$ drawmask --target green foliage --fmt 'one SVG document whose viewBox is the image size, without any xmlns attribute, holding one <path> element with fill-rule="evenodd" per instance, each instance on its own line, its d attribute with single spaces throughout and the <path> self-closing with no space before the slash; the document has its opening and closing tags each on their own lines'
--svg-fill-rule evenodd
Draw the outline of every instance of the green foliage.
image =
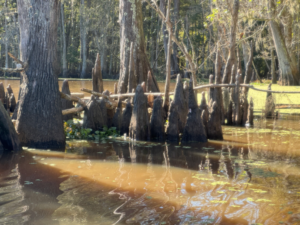
<svg viewBox="0 0 300 225">
<path fill-rule="evenodd" d="M 94 133 L 92 129 L 87 129 L 83 128 L 81 123 L 77 120 L 70 120 L 64 123 L 64 131 L 67 139 L 81 139 L 98 140 L 105 139 L 110 136 L 115 137 L 119 136 L 119 132 L 116 129 L 116 127 L 107 128 L 106 125 L 101 131 L 99 130 L 95 131 Z"/>
</svg>

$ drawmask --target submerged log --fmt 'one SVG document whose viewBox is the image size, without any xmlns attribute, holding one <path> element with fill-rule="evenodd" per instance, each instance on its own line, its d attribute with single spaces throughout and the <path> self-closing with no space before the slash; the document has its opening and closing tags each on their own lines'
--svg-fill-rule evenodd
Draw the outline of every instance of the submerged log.
<svg viewBox="0 0 300 225">
<path fill-rule="evenodd" d="M 93 91 L 102 93 L 103 91 L 103 82 L 102 78 L 101 65 L 99 53 L 97 53 L 97 54 L 94 67 L 92 71 L 93 90 Z"/>
<path fill-rule="evenodd" d="M 274 118 L 275 114 L 275 104 L 274 99 L 271 92 L 268 92 L 267 95 L 265 105 L 265 117 L 268 118 Z M 272 82 L 270 85 L 269 83 L 268 90 L 271 90 Z"/>
<path fill-rule="evenodd" d="M 64 98 L 62 98 L 61 101 L 62 106 L 62 110 L 70 109 L 74 107 L 72 101 Z M 71 92 L 70 92 L 68 80 L 64 80 L 62 84 L 62 93 L 63 93 L 67 95 L 71 95 Z M 67 114 L 63 115 L 63 120 L 66 121 L 71 120 L 73 119 L 73 115 L 70 113 L 71 114 Z"/>
<path fill-rule="evenodd" d="M 164 132 L 164 127 L 165 121 L 163 118 L 163 108 L 162 106 L 163 102 L 160 96 L 154 100 L 154 102 L 153 109 L 150 126 L 150 131 L 151 139 L 157 140 L 159 141 L 163 141 L 165 137 Z"/>
<path fill-rule="evenodd" d="M 5 92 L 4 87 L 2 81 L 0 84 L 0 101 L 3 103 L 1 104 L 5 104 Z"/>
<path fill-rule="evenodd" d="M 184 130 L 182 138 L 182 142 L 207 142 L 206 132 L 202 121 L 200 109 L 199 109 L 197 104 L 197 100 L 194 93 L 193 86 L 193 82 L 191 78 L 189 85 L 189 112 L 186 124 Z"/>
<path fill-rule="evenodd" d="M 248 109 L 248 118 L 247 123 L 249 123 L 249 125 L 253 126 L 254 124 L 254 106 L 252 96 L 250 99 L 250 103 Z"/>
<path fill-rule="evenodd" d="M 177 106 L 178 110 L 179 122 L 178 124 L 179 128 L 179 132 L 182 133 L 184 129 L 186 123 L 187 117 L 187 111 L 188 111 L 186 107 L 185 98 L 184 93 L 183 86 L 180 73 L 177 76 L 177 80 L 175 88 L 174 102 Z"/>
<path fill-rule="evenodd" d="M 139 85 L 138 85 L 136 89 L 134 100 L 134 105 L 130 124 L 129 131 L 129 135 L 132 139 L 141 140 L 146 140 L 148 139 L 149 131 L 149 126 L 147 102 L 147 98 L 144 94 L 143 86 Z"/>
<path fill-rule="evenodd" d="M 173 100 L 170 104 L 170 107 L 168 117 L 168 122 L 166 130 L 167 136 L 168 141 L 173 142 L 178 142 L 179 140 L 179 122 L 178 107 Z"/>
<path fill-rule="evenodd" d="M 205 96 L 205 92 L 202 92 L 202 97 L 200 107 L 199 107 L 202 120 L 206 133 L 207 135 L 208 129 L 208 124 L 209 114 L 208 107 Z"/>
<path fill-rule="evenodd" d="M 87 106 L 84 113 L 83 126 L 83 128 L 88 128 L 93 130 L 94 131 L 98 130 L 103 129 L 104 123 L 102 116 L 100 105 L 94 96 L 92 96 L 90 101 Z"/>
<path fill-rule="evenodd" d="M 19 139 L 14 126 L 11 120 L 2 103 L 1 101 L 0 104 L 0 144 L 1 142 L 5 150 L 12 151 L 18 151 L 22 149 L 21 145 L 20 144 Z"/>
<path fill-rule="evenodd" d="M 220 109 L 217 108 L 219 107 L 216 102 L 213 102 L 211 107 L 210 108 L 209 113 L 210 113 L 209 117 L 208 126 L 208 130 L 207 137 L 208 139 L 219 140 L 223 140 L 222 128 L 221 123 L 220 114 L 219 116 Z"/>
<path fill-rule="evenodd" d="M 129 134 L 129 130 L 130 122 L 132 115 L 132 105 L 129 100 L 129 102 L 126 105 L 125 110 L 123 112 L 122 116 L 121 129 L 120 134 L 122 135 L 126 133 L 127 135 Z"/>
<path fill-rule="evenodd" d="M 119 131 L 120 131 L 121 127 L 122 117 L 122 103 L 121 99 L 119 99 L 118 104 L 118 106 L 113 117 L 112 122 L 112 127 L 116 127 L 116 130 Z"/>
</svg>

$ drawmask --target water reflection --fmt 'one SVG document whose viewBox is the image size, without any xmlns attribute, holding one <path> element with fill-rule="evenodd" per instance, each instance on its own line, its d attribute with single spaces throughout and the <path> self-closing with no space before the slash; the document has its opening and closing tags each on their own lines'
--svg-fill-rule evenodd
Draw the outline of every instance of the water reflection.
<svg viewBox="0 0 300 225">
<path fill-rule="evenodd" d="M 259 128 L 224 127 L 225 141 L 185 146 L 177 146 L 164 143 L 134 142 L 119 140 L 107 140 L 99 143 L 82 141 L 68 142 L 66 152 L 52 152 L 30 149 L 21 153 L 14 160 L 0 159 L 7 164 L 1 164 L 1 174 L 0 189 L 6 185 L 7 177 L 14 182 L 10 191 L 15 198 L 8 197 L 14 204 L 10 206 L 10 202 L 1 200 L 1 220 L 16 220 L 15 224 L 21 224 L 28 220 L 30 224 L 174 224 L 300 224 L 300 193 L 299 143 L 300 132 L 298 123 L 266 121 L 261 123 Z M 4 208 L 8 212 L 19 212 L 11 215 L 2 213 Z"/>
</svg>

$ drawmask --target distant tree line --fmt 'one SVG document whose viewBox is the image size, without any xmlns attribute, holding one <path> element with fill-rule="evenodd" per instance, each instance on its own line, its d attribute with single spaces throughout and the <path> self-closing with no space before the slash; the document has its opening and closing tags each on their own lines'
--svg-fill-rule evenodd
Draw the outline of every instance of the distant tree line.
<svg viewBox="0 0 300 225">
<path fill-rule="evenodd" d="M 231 33 L 233 7 L 235 1 L 223 0 L 171 0 L 170 16 L 173 34 L 191 56 L 195 65 L 196 78 L 206 78 L 214 72 L 214 66 L 216 58 L 216 47 L 218 43 L 222 53 L 223 72 L 227 61 L 231 43 L 234 34 L 236 51 L 234 57 L 240 57 L 239 67 L 244 73 L 248 59 L 251 40 L 254 44 L 254 53 L 253 74 L 262 78 L 275 79 L 279 78 L 284 85 L 300 84 L 299 66 L 300 56 L 299 51 L 300 47 L 299 38 L 300 31 L 299 22 L 299 2 L 290 0 L 277 1 L 273 0 L 250 0 L 240 1 L 235 33 Z M 165 79 L 168 37 L 168 30 L 165 22 L 153 7 L 153 1 L 131 0 L 131 9 L 124 14 L 120 11 L 122 4 L 126 5 L 127 0 L 61 0 L 59 9 L 58 24 L 57 51 L 54 63 L 54 73 L 60 77 L 90 78 L 97 52 L 101 57 L 101 68 L 104 79 L 117 79 L 122 71 L 122 52 L 130 48 L 129 40 L 122 40 L 122 25 L 122 15 L 126 19 L 134 11 L 136 6 L 141 5 L 141 15 L 133 16 L 132 24 L 142 24 L 142 30 L 144 51 L 153 74 L 156 79 Z M 0 21 L 2 25 L 0 31 L 0 61 L 1 67 L 13 68 L 17 67 L 9 56 L 8 52 L 20 58 L 19 44 L 20 40 L 17 6 L 17 0 L 0 0 Z M 171 75 L 181 73 L 183 77 L 189 77 L 191 73 L 189 62 L 179 46 L 173 42 L 172 46 L 171 69 Z M 154 1 L 161 11 L 166 15 L 167 7 L 167 0 Z M 12 74 L 1 74 L 8 76 Z"/>
</svg>

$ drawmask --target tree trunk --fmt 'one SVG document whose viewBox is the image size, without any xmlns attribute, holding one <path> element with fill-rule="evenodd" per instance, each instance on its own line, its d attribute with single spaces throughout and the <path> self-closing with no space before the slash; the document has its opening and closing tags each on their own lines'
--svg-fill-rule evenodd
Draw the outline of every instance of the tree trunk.
<svg viewBox="0 0 300 225">
<path fill-rule="evenodd" d="M 186 46 L 188 52 L 189 50 L 189 23 L 188 16 L 186 16 L 185 22 L 185 26 L 186 42 Z M 189 66 L 189 62 L 186 58 L 185 62 L 186 60 L 186 70 L 184 76 L 184 78 L 189 78 L 188 74 L 189 74 L 188 70 Z"/>
<path fill-rule="evenodd" d="M 102 45 L 101 62 L 101 65 L 102 73 L 104 76 L 105 78 L 107 71 L 107 61 L 106 63 L 107 55 L 107 38 L 106 34 L 104 34 L 103 41 L 104 43 Z"/>
<path fill-rule="evenodd" d="M 59 0 L 47 1 L 32 0 L 30 5 L 27 1 L 19 0 L 17 2 L 19 18 L 20 32 L 20 40 L 21 60 L 29 63 L 26 71 L 22 73 L 23 81 L 20 88 L 20 103 L 18 117 L 16 124 L 17 131 L 19 134 L 20 141 L 24 146 L 47 149 L 49 148 L 60 149 L 65 147 L 65 137 L 63 125 L 61 102 L 57 77 L 53 73 L 53 62 L 56 51 L 56 47 L 59 7 Z M 35 15 L 33 18 L 31 15 Z"/>
<path fill-rule="evenodd" d="M 164 50 L 165 56 L 165 60 L 167 60 L 168 48 L 168 33 L 167 31 L 165 22 L 162 22 L 162 26 L 163 38 Z M 162 12 L 163 12 L 164 16 L 166 16 L 166 0 L 161 0 L 160 3 L 159 7 Z"/>
<path fill-rule="evenodd" d="M 236 64 L 236 56 L 235 52 L 236 38 L 236 31 L 238 19 L 239 5 L 239 0 L 235 0 L 233 4 L 232 13 L 231 11 L 232 17 L 231 21 L 230 40 L 229 53 L 226 66 L 224 72 L 223 81 L 222 81 L 225 85 L 225 83 L 229 83 L 231 79 L 230 77 L 231 75 L 231 70 L 232 66 Z M 234 67 L 237 69 L 237 66 Z"/>
<path fill-rule="evenodd" d="M 134 55 L 134 63 L 136 74 L 138 75 L 137 79 L 137 83 L 140 84 L 147 80 L 147 75 L 149 70 L 151 70 L 148 58 L 145 52 L 145 44 L 143 26 L 142 5 L 141 0 L 124 0 L 120 2 L 120 11 L 119 15 L 120 27 L 120 76 L 118 86 L 118 93 L 126 93 L 128 84 L 129 63 L 130 53 L 130 45 L 133 41 Z M 155 92 L 159 92 L 159 88 L 157 83 L 153 76 L 153 85 L 155 88 L 151 91 Z"/>
<path fill-rule="evenodd" d="M 168 40 L 168 51 L 166 63 L 166 77 L 164 94 L 164 98 L 163 105 L 165 113 L 165 118 L 167 118 L 168 111 L 169 107 L 169 97 L 170 87 L 171 69 L 171 63 L 172 45 L 172 32 L 171 28 L 169 28 L 168 33 L 169 33 Z M 168 0 L 167 18 L 167 21 L 170 21 L 170 0 Z"/>
<path fill-rule="evenodd" d="M 271 29 L 274 42 L 278 58 L 279 63 L 279 67 L 281 71 L 282 85 L 288 86 L 289 85 L 295 85 L 299 84 L 298 73 L 297 75 L 297 70 L 293 65 L 292 61 L 289 55 L 282 32 L 278 23 L 276 20 L 270 20 L 269 24 Z M 273 0 L 269 0 L 268 7 L 268 8 L 270 12 L 270 16 L 274 19 L 276 15 L 275 10 L 275 3 Z"/>
<path fill-rule="evenodd" d="M 67 60 L 66 56 L 67 52 L 66 37 L 65 32 L 64 15 L 64 4 L 65 3 L 61 2 L 61 19 L 62 25 L 61 23 L 62 31 L 62 35 L 63 51 L 62 57 L 63 65 L 63 77 L 66 78 L 67 76 Z"/>
<path fill-rule="evenodd" d="M 271 72 L 272 80 L 272 84 L 277 84 L 277 79 L 275 71 L 275 67 L 276 65 L 274 51 L 275 50 L 271 49 Z"/>
<path fill-rule="evenodd" d="M 81 45 L 82 53 L 81 51 L 82 59 L 81 77 L 82 78 L 87 78 L 86 68 L 87 64 L 87 33 L 86 26 L 84 23 L 85 16 L 84 9 L 84 0 L 81 0 L 80 11 L 80 25 L 81 41 Z"/>
<path fill-rule="evenodd" d="M 173 70 L 172 68 L 173 74 L 176 74 L 180 72 L 179 67 L 177 53 L 178 55 L 177 46 L 175 42 L 173 44 L 173 55 L 172 53 L 173 61 Z M 176 29 L 177 25 L 179 19 L 180 1 L 178 0 L 174 0 L 174 24 Z M 175 35 L 178 40 L 178 27 L 175 31 Z"/>
<path fill-rule="evenodd" d="M 9 43 L 8 45 L 9 41 L 8 33 L 7 22 L 7 18 L 6 20 L 7 15 L 6 14 L 4 19 L 5 21 L 5 68 L 9 68 L 8 63 L 9 58 L 8 57 L 8 49 Z M 7 6 L 7 0 L 5 2 L 5 9 L 6 13 L 8 13 Z"/>
</svg>

